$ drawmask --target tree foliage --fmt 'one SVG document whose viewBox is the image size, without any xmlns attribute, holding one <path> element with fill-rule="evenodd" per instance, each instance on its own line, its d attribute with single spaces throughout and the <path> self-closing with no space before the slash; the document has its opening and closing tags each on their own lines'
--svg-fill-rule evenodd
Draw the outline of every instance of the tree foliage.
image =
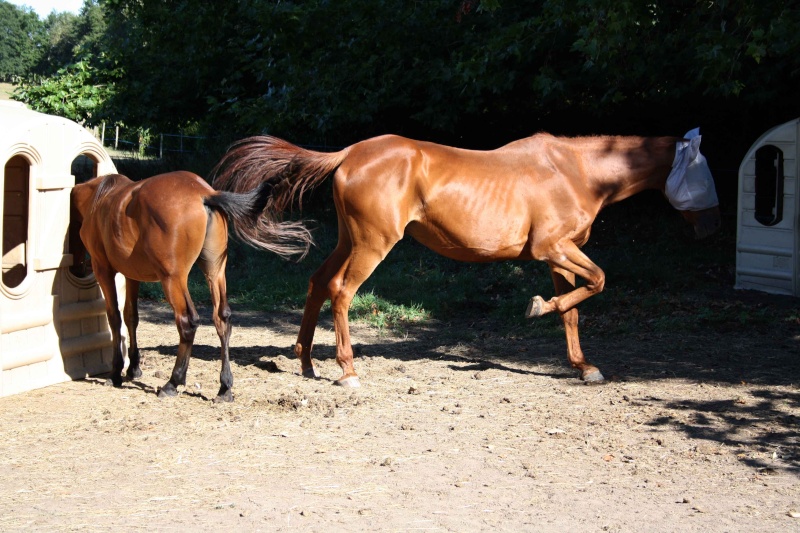
<svg viewBox="0 0 800 533">
<path fill-rule="evenodd" d="M 310 0 L 302 2 L 279 0 L 240 0 L 231 2 L 102 0 L 108 24 L 107 41 L 111 58 L 126 71 L 112 106 L 126 121 L 169 128 L 200 120 L 210 129 L 248 133 L 268 131 L 316 142 L 341 142 L 388 131 L 478 142 L 488 135 L 514 136 L 552 125 L 567 116 L 577 130 L 582 120 L 595 126 L 611 119 L 641 129 L 641 122 L 672 108 L 671 115 L 721 113 L 726 106 L 741 110 L 783 106 L 793 109 L 800 62 L 800 18 L 796 1 L 690 0 L 656 3 L 621 0 L 435 0 L 420 3 L 401 0 Z"/>
<path fill-rule="evenodd" d="M 37 15 L 29 8 L 18 7 L 5 1 L 0 0 L 0 81 L 14 81 L 28 74 L 36 64 L 41 54 L 41 46 L 44 36 L 44 28 Z"/>
<path fill-rule="evenodd" d="M 35 74 L 48 76 L 54 74 L 60 69 L 85 57 L 102 58 L 105 52 L 104 38 L 106 26 L 103 11 L 97 0 L 85 0 L 79 16 L 69 12 L 51 12 L 44 21 L 44 33 L 46 37 L 41 58 L 33 70 Z"/>
<path fill-rule="evenodd" d="M 346 144 L 376 134 L 391 132 L 468 146 L 490 146 L 544 129 L 559 133 L 601 133 L 677 134 L 699 124 L 725 141 L 748 142 L 765 127 L 797 116 L 796 90 L 800 76 L 800 14 L 797 0 L 677 0 L 668 3 L 627 0 L 360 0 L 234 0 L 227 2 L 204 2 L 200 0 L 86 0 L 80 16 L 51 15 L 44 23 L 48 40 L 39 70 L 52 72 L 82 59 L 91 72 L 85 81 L 111 99 L 104 111 L 105 120 L 164 131 L 192 125 L 212 134 L 246 135 L 265 131 L 308 143 Z M 51 89 L 76 73 L 66 69 Z"/>
<path fill-rule="evenodd" d="M 97 125 L 105 121 L 106 113 L 102 112 L 103 106 L 114 90 L 114 85 L 99 81 L 98 71 L 91 63 L 91 56 L 61 69 L 54 76 L 41 78 L 37 81 L 24 81 L 15 90 L 13 95 L 15 99 L 26 103 L 34 110 L 67 118 L 87 126 Z"/>
</svg>

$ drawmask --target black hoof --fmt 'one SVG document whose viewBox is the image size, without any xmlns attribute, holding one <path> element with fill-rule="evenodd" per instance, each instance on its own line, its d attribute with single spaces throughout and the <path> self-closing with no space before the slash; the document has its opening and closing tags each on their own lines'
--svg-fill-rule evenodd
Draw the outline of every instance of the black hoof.
<svg viewBox="0 0 800 533">
<path fill-rule="evenodd" d="M 122 384 L 122 378 L 120 375 L 119 377 L 115 376 L 110 378 L 109 378 L 104 382 L 105 386 L 112 386 L 116 388 L 121 388 Z"/>
<path fill-rule="evenodd" d="M 171 383 L 169 382 L 158 390 L 158 398 L 164 398 L 175 397 L 178 393 L 176 387 Z"/>
<path fill-rule="evenodd" d="M 224 392 L 220 392 L 213 400 L 213 403 L 217 404 L 218 403 L 228 403 L 233 402 L 234 398 L 231 390 L 230 389 Z"/>
<path fill-rule="evenodd" d="M 302 371 L 302 373 L 303 377 L 313 379 L 319 379 L 320 375 L 315 366 L 310 368 Z"/>
<path fill-rule="evenodd" d="M 140 378 L 143 374 L 141 369 L 137 367 L 138 368 L 132 368 L 134 369 L 129 368 L 126 373 L 126 380 L 131 381 Z"/>
</svg>

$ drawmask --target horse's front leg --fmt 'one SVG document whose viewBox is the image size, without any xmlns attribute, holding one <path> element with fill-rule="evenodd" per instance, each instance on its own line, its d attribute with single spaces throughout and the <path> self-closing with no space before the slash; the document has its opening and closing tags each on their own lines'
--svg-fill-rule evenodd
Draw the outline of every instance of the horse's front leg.
<svg viewBox="0 0 800 533">
<path fill-rule="evenodd" d="M 546 301 L 540 296 L 534 296 L 529 303 L 526 313 L 527 318 L 540 316 L 555 311 L 563 314 L 591 296 L 602 292 L 605 282 L 605 273 L 596 265 L 569 239 L 563 239 L 551 247 L 534 251 L 534 257 L 545 261 L 553 269 L 572 274 L 574 282 L 564 287 L 567 292 L 558 295 Z M 585 286 L 575 288 L 574 281 L 575 276 L 583 278 L 587 282 Z"/>
<path fill-rule="evenodd" d="M 114 278 L 116 273 L 108 265 L 102 264 L 97 260 L 93 258 L 93 268 L 96 278 L 104 296 L 108 323 L 112 334 L 112 346 L 113 352 L 112 367 L 112 371 L 109 384 L 115 387 L 121 387 L 122 383 L 122 372 L 124 365 L 124 358 L 123 354 L 125 350 L 124 340 L 121 334 L 122 319 L 118 305 L 118 298 Z"/>
<path fill-rule="evenodd" d="M 340 243 L 334 251 L 317 270 L 311 277 L 309 284 L 301 325 L 294 350 L 295 354 L 301 361 L 301 374 L 308 378 L 318 378 L 319 374 L 312 361 L 311 356 L 314 335 L 320 312 L 322 306 L 331 293 L 329 286 L 331 280 L 342 268 L 348 256 L 349 247 Z"/>
<path fill-rule="evenodd" d="M 139 321 L 138 306 L 138 297 L 140 282 L 126 277 L 126 299 L 124 309 L 124 319 L 128 331 L 129 343 L 128 351 L 129 365 L 125 378 L 129 381 L 140 378 L 143 375 L 140 367 L 140 355 L 136 333 Z"/>
<path fill-rule="evenodd" d="M 561 313 L 566 335 L 568 359 L 573 368 L 577 369 L 584 381 L 596 383 L 604 381 L 604 377 L 598 368 L 588 362 L 585 357 L 580 346 L 578 328 L 579 317 L 577 308 L 573 308 Z M 551 267 L 551 275 L 557 295 L 562 295 L 575 290 L 575 275 L 571 273 L 555 267 Z"/>
</svg>

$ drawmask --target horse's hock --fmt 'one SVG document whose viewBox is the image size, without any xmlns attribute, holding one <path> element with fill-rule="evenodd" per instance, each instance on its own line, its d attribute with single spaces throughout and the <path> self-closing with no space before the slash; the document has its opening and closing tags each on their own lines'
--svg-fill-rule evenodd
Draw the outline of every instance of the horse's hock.
<svg viewBox="0 0 800 533">
<path fill-rule="evenodd" d="M 0 397 L 110 370 L 112 350 L 102 294 L 88 266 L 76 228 L 70 225 L 70 192 L 76 180 L 116 172 L 113 162 L 100 143 L 83 127 L 69 120 L 32 111 L 17 102 L 0 101 L 0 152 L 4 166 L 0 231 L 2 235 L 2 278 L 0 282 Z"/>
<path fill-rule="evenodd" d="M 751 147 L 742 161 L 739 171 L 739 179 L 736 266 L 736 288 L 758 290 L 772 293 L 800 296 L 800 222 L 797 217 L 800 212 L 800 195 L 797 190 L 798 176 L 797 154 L 800 150 L 800 119 L 796 119 L 771 129 L 762 135 Z"/>
</svg>

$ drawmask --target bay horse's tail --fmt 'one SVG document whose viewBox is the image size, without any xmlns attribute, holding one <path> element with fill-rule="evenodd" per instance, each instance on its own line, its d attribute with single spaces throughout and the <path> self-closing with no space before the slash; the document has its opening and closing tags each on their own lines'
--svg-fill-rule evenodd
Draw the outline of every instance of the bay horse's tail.
<svg viewBox="0 0 800 533">
<path fill-rule="evenodd" d="M 234 225 L 235 234 L 245 242 L 261 248 L 268 249 L 284 257 L 297 253 L 301 253 L 300 260 L 304 257 L 313 243 L 312 235 L 300 221 L 279 221 L 279 216 L 297 200 L 300 206 L 304 193 L 318 185 L 338 167 L 349 152 L 349 147 L 337 153 L 325 153 L 308 150 L 272 136 L 254 136 L 234 143 L 213 170 L 213 187 L 219 191 L 242 193 L 252 192 L 264 201 L 264 211 L 256 224 L 248 223 Z M 277 242 L 269 242 L 267 247 L 264 242 L 264 235 Z"/>
<path fill-rule="evenodd" d="M 309 231 L 299 222 L 279 222 L 264 212 L 265 207 L 270 199 L 274 185 L 274 179 L 262 183 L 248 192 L 242 193 L 219 191 L 214 195 L 204 198 L 204 204 L 209 208 L 218 210 L 225 214 L 229 225 L 240 240 L 254 247 L 272 252 L 284 258 L 300 253 L 300 260 L 306 255 L 313 241 Z"/>
</svg>

